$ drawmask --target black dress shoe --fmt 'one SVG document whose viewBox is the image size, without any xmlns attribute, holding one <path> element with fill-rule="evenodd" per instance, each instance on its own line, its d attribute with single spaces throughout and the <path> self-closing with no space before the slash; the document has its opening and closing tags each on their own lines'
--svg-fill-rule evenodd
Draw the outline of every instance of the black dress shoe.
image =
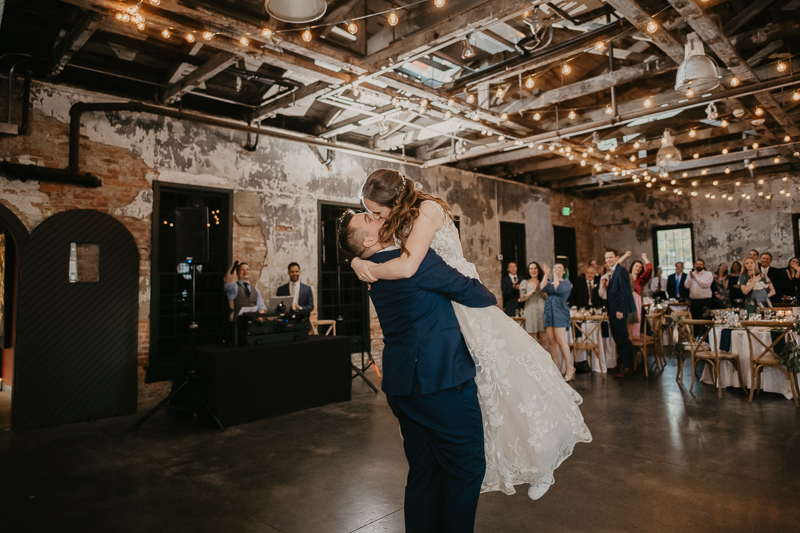
<svg viewBox="0 0 800 533">
<path fill-rule="evenodd" d="M 621 370 L 621 371 L 614 374 L 613 375 L 618 378 L 626 377 L 632 375 L 633 375 L 634 371 L 630 368 L 625 368 Z"/>
<path fill-rule="evenodd" d="M 619 366 L 617 366 L 613 367 L 607 368 L 607 373 L 613 374 L 619 371 Z"/>
</svg>

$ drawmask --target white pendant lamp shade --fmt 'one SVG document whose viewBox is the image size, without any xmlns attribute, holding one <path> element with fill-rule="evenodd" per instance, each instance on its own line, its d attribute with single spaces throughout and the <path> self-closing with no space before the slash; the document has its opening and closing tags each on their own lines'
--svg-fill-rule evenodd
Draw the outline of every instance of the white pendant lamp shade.
<svg viewBox="0 0 800 533">
<path fill-rule="evenodd" d="M 265 0 L 265 6 L 269 15 L 283 22 L 299 24 L 302 23 L 308 23 L 319 19 L 326 13 L 327 3 L 323 0 Z"/>
<path fill-rule="evenodd" d="M 705 55 L 702 42 L 696 33 L 689 33 L 687 37 L 687 42 L 685 48 L 685 59 L 679 67 L 676 78 L 675 91 L 681 93 L 685 93 L 691 88 L 695 94 L 702 94 L 719 86 L 721 77 L 717 66 L 711 58 Z"/>
<path fill-rule="evenodd" d="M 665 130 L 664 134 L 665 144 L 657 151 L 657 166 L 658 166 L 664 169 L 668 169 L 677 165 L 682 161 L 682 157 L 680 151 L 674 146 L 672 137 L 669 131 Z"/>
</svg>

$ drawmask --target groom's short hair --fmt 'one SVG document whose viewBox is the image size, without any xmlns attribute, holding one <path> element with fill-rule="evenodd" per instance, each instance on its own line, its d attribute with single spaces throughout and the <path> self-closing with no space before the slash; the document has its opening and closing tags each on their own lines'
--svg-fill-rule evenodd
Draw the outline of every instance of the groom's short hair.
<svg viewBox="0 0 800 533">
<path fill-rule="evenodd" d="M 361 258 L 366 249 L 363 243 L 367 236 L 367 231 L 363 229 L 349 227 L 354 215 L 360 214 L 348 209 L 340 219 L 338 233 L 338 244 L 343 250 L 357 257 Z"/>
</svg>

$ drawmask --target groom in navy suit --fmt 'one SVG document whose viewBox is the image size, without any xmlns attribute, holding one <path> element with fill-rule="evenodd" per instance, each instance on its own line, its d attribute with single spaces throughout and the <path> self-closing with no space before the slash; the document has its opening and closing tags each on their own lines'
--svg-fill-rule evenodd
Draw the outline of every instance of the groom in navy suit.
<svg viewBox="0 0 800 533">
<path fill-rule="evenodd" d="M 464 276 L 444 262 L 433 250 L 429 249 L 416 273 L 409 279 L 379 281 L 371 285 L 370 295 L 379 317 L 384 337 L 382 389 L 394 414 L 399 420 L 409 467 L 404 508 L 406 531 L 410 533 L 472 532 L 480 489 L 485 472 L 483 425 L 474 378 L 476 374 L 475 364 L 464 341 L 451 301 L 456 301 L 468 307 L 486 307 L 496 304 L 496 297 L 477 280 Z M 390 243 L 381 243 L 377 233 L 383 223 L 366 213 L 347 212 L 340 223 L 339 244 L 344 250 L 363 259 L 384 263 L 401 255 L 400 249 Z"/>
<path fill-rule="evenodd" d="M 608 310 L 608 318 L 612 336 L 616 345 L 618 357 L 617 371 L 613 376 L 618 377 L 624 377 L 633 373 L 632 367 L 633 353 L 627 327 L 627 318 L 629 314 L 636 311 L 635 303 L 633 299 L 629 273 L 626 268 L 619 263 L 618 253 L 611 248 L 605 252 L 605 261 L 610 270 L 609 279 L 605 288 L 607 294 Z"/>
</svg>

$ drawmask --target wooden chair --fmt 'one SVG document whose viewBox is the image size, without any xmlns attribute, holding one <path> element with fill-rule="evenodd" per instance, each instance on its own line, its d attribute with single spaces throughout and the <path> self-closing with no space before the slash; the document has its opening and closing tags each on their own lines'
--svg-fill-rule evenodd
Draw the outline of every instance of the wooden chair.
<svg viewBox="0 0 800 533">
<path fill-rule="evenodd" d="M 329 335 L 336 336 L 336 320 L 327 319 L 325 320 L 311 320 L 311 334 L 319 335 L 319 326 L 329 326 L 323 335 L 327 336 Z"/>
<path fill-rule="evenodd" d="M 678 327 L 678 342 L 682 349 L 678 352 L 677 359 L 677 364 L 676 381 L 682 382 L 683 376 L 683 368 L 685 357 L 691 354 L 691 349 L 687 335 L 694 335 L 693 329 L 690 325 L 685 328 L 680 324 Z M 691 315 L 689 311 L 673 311 L 671 315 L 678 317 L 679 320 L 687 319 L 691 319 Z M 674 337 L 670 336 L 670 343 L 675 342 Z"/>
<path fill-rule="evenodd" d="M 742 321 L 741 323 L 747 334 L 750 350 L 750 372 L 751 376 L 749 402 L 752 402 L 755 389 L 760 393 L 760 381 L 761 371 L 766 367 L 776 367 L 782 371 L 789 381 L 796 407 L 800 407 L 798 396 L 797 374 L 788 370 L 780 361 L 780 357 L 775 351 L 775 347 L 780 340 L 785 340 L 788 333 L 792 330 L 793 324 L 785 322 L 776 321 L 770 322 Z M 764 328 L 764 327 L 776 330 L 784 330 L 768 345 L 750 328 Z M 754 339 L 758 347 L 754 350 Z M 743 389 L 745 383 L 742 381 Z M 755 383 L 758 378 L 758 384 Z"/>
<path fill-rule="evenodd" d="M 573 349 L 573 355 L 575 359 L 580 351 L 587 351 L 587 357 L 590 367 L 592 366 L 592 356 L 596 357 L 600 368 L 602 377 L 606 377 L 607 370 L 601 356 L 600 345 L 602 337 L 601 332 L 601 325 L 606 318 L 601 315 L 578 315 L 571 318 L 572 335 L 573 341 L 571 345 Z M 581 333 L 581 337 L 576 336 L 579 331 Z"/>
<path fill-rule="evenodd" d="M 634 371 L 638 365 L 639 357 L 640 354 L 642 358 L 646 376 L 649 376 L 647 361 L 647 355 L 649 347 L 653 347 L 655 361 L 659 370 L 663 370 L 663 365 L 662 361 L 663 357 L 662 339 L 661 335 L 662 331 L 664 311 L 660 311 L 654 313 L 645 315 L 645 330 L 639 338 L 631 339 L 631 343 L 634 349 Z M 647 334 L 646 326 L 650 326 L 650 334 Z"/>
<path fill-rule="evenodd" d="M 681 325 L 687 327 L 686 336 L 691 349 L 692 365 L 692 378 L 690 386 L 691 391 L 695 380 L 697 363 L 702 360 L 711 365 L 715 382 L 718 389 L 718 397 L 722 399 L 721 366 L 723 361 L 730 361 L 736 368 L 740 383 L 743 383 L 738 354 L 719 350 L 716 334 L 715 324 L 713 320 L 701 320 L 681 319 Z M 694 329 L 697 326 L 705 327 L 705 331 L 701 337 L 697 338 L 694 334 Z"/>
</svg>

